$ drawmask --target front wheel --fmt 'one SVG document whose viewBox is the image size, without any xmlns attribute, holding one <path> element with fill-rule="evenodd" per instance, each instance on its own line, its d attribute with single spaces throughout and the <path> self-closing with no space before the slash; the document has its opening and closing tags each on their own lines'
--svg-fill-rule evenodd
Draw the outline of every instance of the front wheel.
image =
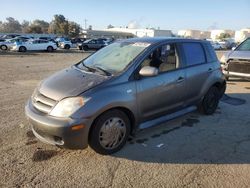
<svg viewBox="0 0 250 188">
<path fill-rule="evenodd" d="M 213 114 L 216 110 L 218 106 L 219 100 L 219 95 L 220 95 L 219 91 L 217 87 L 214 86 L 210 88 L 204 97 L 202 101 L 199 105 L 198 107 L 199 111 L 207 115 L 209 115 Z"/>
<path fill-rule="evenodd" d="M 119 110 L 111 110 L 101 115 L 95 122 L 92 126 L 94 126 L 91 131 L 90 134 L 90 139 L 89 144 L 93 150 L 94 150 L 98 153 L 103 154 L 105 155 L 114 153 L 120 150 L 125 144 L 127 140 L 130 133 L 130 127 L 131 129 L 130 121 L 126 114 L 123 112 Z"/>
<path fill-rule="evenodd" d="M 0 48 L 1 50 L 5 51 L 9 48 L 5 45 L 1 45 Z"/>
<path fill-rule="evenodd" d="M 47 49 L 48 52 L 53 52 L 53 50 L 54 50 L 52 46 L 48 46 Z"/>
</svg>

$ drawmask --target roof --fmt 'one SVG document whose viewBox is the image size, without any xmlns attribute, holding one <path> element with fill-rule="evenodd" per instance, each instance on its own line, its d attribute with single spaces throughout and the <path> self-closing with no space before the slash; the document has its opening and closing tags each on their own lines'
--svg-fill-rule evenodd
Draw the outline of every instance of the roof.
<svg viewBox="0 0 250 188">
<path fill-rule="evenodd" d="M 123 40 L 121 41 L 137 42 L 142 42 L 154 44 L 164 42 L 175 42 L 179 41 L 184 42 L 206 42 L 205 40 L 191 39 L 182 38 L 176 37 L 145 37 L 141 38 L 134 38 Z"/>
</svg>

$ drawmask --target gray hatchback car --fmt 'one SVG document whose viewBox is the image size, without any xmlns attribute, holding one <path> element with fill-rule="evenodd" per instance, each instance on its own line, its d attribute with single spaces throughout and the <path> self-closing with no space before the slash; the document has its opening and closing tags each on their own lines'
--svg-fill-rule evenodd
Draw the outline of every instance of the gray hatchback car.
<svg viewBox="0 0 250 188">
<path fill-rule="evenodd" d="M 55 74 L 41 82 L 26 105 L 25 110 L 35 136 L 43 142 L 72 149 L 84 149 L 89 145 L 97 152 L 103 154 L 110 154 L 119 150 L 124 146 L 130 134 L 134 134 L 137 130 L 147 128 L 189 112 L 197 108 L 205 114 L 212 114 L 216 110 L 220 97 L 224 94 L 226 86 L 225 78 L 221 70 L 220 64 L 210 43 L 206 41 L 186 39 L 168 38 L 135 38 L 116 42 L 100 50 L 78 63 Z"/>
</svg>

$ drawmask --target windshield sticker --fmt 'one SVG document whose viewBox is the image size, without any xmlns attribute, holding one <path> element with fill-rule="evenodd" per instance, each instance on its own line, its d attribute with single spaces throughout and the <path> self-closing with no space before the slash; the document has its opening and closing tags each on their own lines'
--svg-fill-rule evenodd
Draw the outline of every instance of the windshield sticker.
<svg viewBox="0 0 250 188">
<path fill-rule="evenodd" d="M 141 47 L 145 47 L 145 48 L 149 46 L 151 44 L 149 43 L 141 42 L 137 42 L 133 44 L 132 45 L 132 46 Z"/>
</svg>

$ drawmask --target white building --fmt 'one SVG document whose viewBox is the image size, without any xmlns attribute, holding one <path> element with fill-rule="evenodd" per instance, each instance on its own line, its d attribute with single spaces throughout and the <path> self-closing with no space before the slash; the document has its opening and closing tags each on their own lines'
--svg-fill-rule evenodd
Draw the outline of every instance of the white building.
<svg viewBox="0 0 250 188">
<path fill-rule="evenodd" d="M 241 42 L 247 38 L 250 37 L 250 28 L 245 28 L 247 29 L 242 29 L 238 31 L 235 32 L 235 42 Z"/>
<path fill-rule="evenodd" d="M 211 32 L 209 31 L 202 31 L 201 34 L 201 39 L 209 39 L 211 36 Z"/>
<path fill-rule="evenodd" d="M 169 37 L 173 36 L 173 34 L 171 30 L 165 30 L 149 29 L 139 29 L 123 28 L 112 28 L 104 30 L 106 31 L 119 32 L 130 33 L 138 37 Z"/>
<path fill-rule="evenodd" d="M 230 38 L 233 38 L 235 34 L 235 31 L 231 30 L 212 30 L 211 33 L 211 39 L 214 41 L 216 41 L 221 34 L 228 34 L 232 37 Z"/>
<path fill-rule="evenodd" d="M 178 35 L 182 37 L 187 38 L 200 39 L 201 37 L 201 31 L 199 30 L 194 30 L 188 29 L 186 30 L 180 30 L 178 31 Z"/>
</svg>

